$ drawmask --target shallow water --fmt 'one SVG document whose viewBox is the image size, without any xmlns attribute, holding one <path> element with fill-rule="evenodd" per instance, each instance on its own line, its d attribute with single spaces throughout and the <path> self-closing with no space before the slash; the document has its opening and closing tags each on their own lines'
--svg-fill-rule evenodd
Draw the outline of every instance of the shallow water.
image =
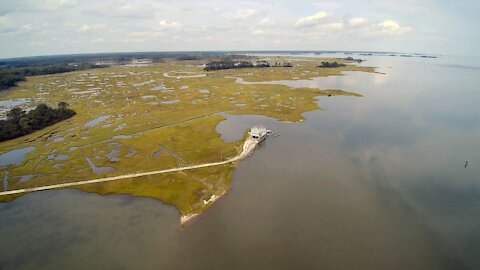
<svg viewBox="0 0 480 270">
<path fill-rule="evenodd" d="M 65 140 L 65 137 L 57 137 L 53 139 L 52 142 L 57 143 L 57 142 L 61 142 Z"/>
<path fill-rule="evenodd" d="M 112 116 L 110 115 L 103 115 L 105 116 L 101 116 L 94 119 L 84 125 L 84 127 L 92 127 L 106 120 Z"/>
<path fill-rule="evenodd" d="M 60 154 L 56 156 L 55 159 L 56 160 L 67 160 L 69 157 L 69 155 L 64 154 Z"/>
<path fill-rule="evenodd" d="M 152 153 L 152 157 L 154 158 L 158 157 L 162 154 L 165 149 L 163 148 L 161 149 L 156 151 Z"/>
<path fill-rule="evenodd" d="M 27 175 L 22 176 L 19 178 L 19 182 L 23 182 L 28 181 L 34 177 L 34 176 L 33 174 L 29 174 Z"/>
<path fill-rule="evenodd" d="M 133 83 L 132 85 L 136 87 L 145 85 L 150 84 L 156 82 L 153 80 L 149 80 L 151 81 L 147 81 L 138 83 Z"/>
<path fill-rule="evenodd" d="M 163 104 L 174 104 L 179 102 L 181 101 L 177 99 L 175 100 L 163 101 L 159 103 Z"/>
<path fill-rule="evenodd" d="M 6 108 L 13 108 L 13 107 L 21 105 L 26 103 L 29 102 L 29 99 L 19 98 L 19 99 L 1 100 L 0 101 L 0 107 L 1 109 Z"/>
<path fill-rule="evenodd" d="M 133 137 L 133 135 L 117 135 L 112 137 L 114 139 L 128 139 Z"/>
<path fill-rule="evenodd" d="M 101 167 L 97 167 L 89 157 L 85 157 L 86 161 L 88 162 L 89 166 L 94 173 L 98 175 L 100 175 L 107 172 L 115 170 L 115 168 L 113 167 L 107 167 L 109 166 Z"/>
<path fill-rule="evenodd" d="M 4 171 L 4 174 L 2 180 L 2 186 L 4 191 L 6 191 L 8 188 L 8 176 L 9 172 L 8 171 Z"/>
<path fill-rule="evenodd" d="M 163 76 L 166 77 L 179 79 L 186 78 L 197 78 L 204 77 L 208 74 L 196 74 L 193 72 L 177 72 L 175 73 L 182 74 L 195 74 L 193 75 L 169 75 L 168 71 L 167 73 L 163 73 Z"/>
<path fill-rule="evenodd" d="M 248 158 L 239 163 L 233 174 L 231 190 L 205 213 L 184 228 L 178 227 L 179 217 L 174 208 L 153 200 L 123 196 L 101 196 L 68 190 L 41 192 L 28 195 L 7 204 L 0 204 L 0 268 L 31 269 L 106 269 L 402 269 L 480 269 L 480 163 L 480 99 L 478 70 L 470 68 L 480 66 L 477 58 L 451 58 L 427 59 L 396 57 L 361 57 L 370 60 L 363 64 L 378 66 L 387 75 L 367 74 L 324 78 L 318 81 L 319 86 L 358 92 L 365 97 L 320 97 L 318 103 L 322 110 L 306 113 L 304 123 L 283 123 L 266 117 L 225 115 L 228 119 L 220 123 L 216 129 L 226 141 L 239 141 L 250 126 L 261 123 L 278 132 L 280 136 L 268 139 Z M 470 160 L 468 167 L 464 168 L 465 160 Z"/>
<path fill-rule="evenodd" d="M 157 91 L 161 91 L 170 90 L 173 88 L 167 88 L 164 84 L 160 84 L 160 85 L 154 87 L 149 90 Z"/>
<path fill-rule="evenodd" d="M 121 160 L 118 156 L 117 158 L 118 153 L 120 152 L 120 148 L 118 148 L 120 147 L 112 149 L 109 153 L 106 154 L 106 155 L 108 158 L 110 162 L 117 162 Z"/>
<path fill-rule="evenodd" d="M 21 164 L 21 163 L 25 157 L 25 155 L 33 151 L 35 148 L 34 146 L 31 146 L 27 147 L 13 150 L 0 154 L 0 166 L 11 165 L 17 165 Z"/>
</svg>

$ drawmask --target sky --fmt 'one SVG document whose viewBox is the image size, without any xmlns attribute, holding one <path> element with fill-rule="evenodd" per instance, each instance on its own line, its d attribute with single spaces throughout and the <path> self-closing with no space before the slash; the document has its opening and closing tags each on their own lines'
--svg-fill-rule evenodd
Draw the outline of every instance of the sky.
<svg viewBox="0 0 480 270">
<path fill-rule="evenodd" d="M 229 50 L 329 50 L 378 51 L 479 56 L 480 35 L 479 0 L 400 0 L 348 0 L 326 1 L 282 0 L 245 1 L 219 0 L 50 0 L 0 0 L 0 58 L 41 55 L 111 52 L 152 51 L 206 51 Z"/>
</svg>

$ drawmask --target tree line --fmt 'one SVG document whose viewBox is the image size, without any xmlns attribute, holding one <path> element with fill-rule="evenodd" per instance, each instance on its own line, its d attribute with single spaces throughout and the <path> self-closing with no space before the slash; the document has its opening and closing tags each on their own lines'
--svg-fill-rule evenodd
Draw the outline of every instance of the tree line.
<svg viewBox="0 0 480 270">
<path fill-rule="evenodd" d="M 4 90 L 17 85 L 15 84 L 20 81 L 25 81 L 27 76 L 45 75 L 52 74 L 63 73 L 87 69 L 108 67 L 104 65 L 98 65 L 86 63 L 82 63 L 80 64 L 71 65 L 65 64 L 60 64 L 41 66 L 13 67 L 8 67 L 0 68 L 0 90 Z"/>
<path fill-rule="evenodd" d="M 336 62 L 322 62 L 321 65 L 317 66 L 319 68 L 331 68 L 342 67 L 346 66 L 346 64 L 340 63 L 339 63 L 335 61 Z"/>
<path fill-rule="evenodd" d="M 68 109 L 68 104 L 64 102 L 58 103 L 58 108 L 52 108 L 44 104 L 37 105 L 36 108 L 27 112 L 18 107 L 11 109 L 7 114 L 7 119 L 3 120 L 0 120 L 0 141 L 4 141 L 26 135 L 42 129 L 46 127 L 67 119 L 75 115 L 75 111 Z"/>
<path fill-rule="evenodd" d="M 214 70 L 219 70 L 237 68 L 249 68 L 258 67 L 256 68 L 265 67 L 290 67 L 294 66 L 292 64 L 288 62 L 280 63 L 275 63 L 274 65 L 270 65 L 269 61 L 261 60 L 255 61 L 255 63 L 248 61 L 243 60 L 239 60 L 235 61 L 231 59 L 222 59 L 224 60 L 212 61 L 208 63 L 207 63 L 204 69 L 207 71 Z"/>
</svg>

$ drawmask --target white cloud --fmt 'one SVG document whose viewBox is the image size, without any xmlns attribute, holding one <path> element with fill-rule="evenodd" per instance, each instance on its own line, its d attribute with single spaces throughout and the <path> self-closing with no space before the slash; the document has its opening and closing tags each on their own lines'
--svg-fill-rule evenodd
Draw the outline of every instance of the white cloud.
<svg viewBox="0 0 480 270">
<path fill-rule="evenodd" d="M 15 31 L 15 27 L 12 21 L 6 16 L 0 16 L 0 33 L 4 33 L 11 32 Z"/>
<path fill-rule="evenodd" d="M 25 31 L 29 31 L 33 29 L 33 24 L 29 23 L 27 24 L 22 25 L 21 24 L 20 29 Z"/>
<path fill-rule="evenodd" d="M 317 2 L 312 4 L 314 5 L 314 6 L 320 9 L 336 9 L 342 7 L 342 4 L 337 2 Z"/>
<path fill-rule="evenodd" d="M 394 31 L 398 30 L 400 27 L 400 25 L 394 21 L 392 20 L 386 20 L 380 23 L 379 24 L 379 25 L 386 29 L 388 29 Z"/>
<path fill-rule="evenodd" d="M 95 38 L 97 39 L 93 39 L 92 42 L 93 43 L 102 43 L 106 41 L 105 38 Z"/>
<path fill-rule="evenodd" d="M 270 17 L 266 17 L 262 19 L 259 22 L 260 25 L 270 25 L 274 24 L 274 22 Z"/>
<path fill-rule="evenodd" d="M 334 23 L 330 23 L 322 25 L 322 27 L 335 30 L 341 30 L 344 26 L 344 24 L 340 22 L 332 22 Z"/>
<path fill-rule="evenodd" d="M 321 11 L 315 14 L 310 16 L 302 17 L 296 21 L 295 26 L 299 27 L 303 27 L 312 26 L 317 24 L 329 14 L 325 13 L 327 12 Z"/>
<path fill-rule="evenodd" d="M 95 16 L 101 18 L 107 17 L 112 18 L 126 20 L 141 20 L 150 19 L 160 10 L 161 4 L 157 3 L 153 3 L 149 1 L 140 1 L 136 2 L 130 1 L 123 1 L 120 3 L 108 1 L 99 1 L 99 3 L 84 7 L 84 12 Z"/>
<path fill-rule="evenodd" d="M 232 14 L 230 14 L 231 18 L 235 20 L 245 20 L 250 18 L 256 14 L 258 12 L 254 9 L 245 9 L 243 10 L 239 10 L 236 12 Z"/>
<path fill-rule="evenodd" d="M 31 2 L 33 6 L 37 8 L 37 9 L 44 10 L 52 11 L 57 10 L 68 7 L 71 7 L 77 4 L 77 0 L 50 0 L 44 1 L 40 4 L 39 1 L 33 0 L 28 1 Z"/>
<path fill-rule="evenodd" d="M 266 32 L 264 30 L 260 29 L 255 29 L 257 30 L 253 30 L 251 33 L 254 35 L 262 35 Z"/>
<path fill-rule="evenodd" d="M 84 32 L 95 30 L 104 30 L 106 29 L 106 25 L 102 24 L 92 24 L 94 25 L 82 24 L 78 29 L 79 31 Z"/>
<path fill-rule="evenodd" d="M 181 24 L 177 22 L 172 21 L 161 20 L 158 24 L 158 28 L 162 30 L 171 29 L 177 29 L 182 27 L 182 24 Z"/>
<path fill-rule="evenodd" d="M 154 30 L 150 31 L 136 32 L 134 32 L 127 34 L 130 36 L 136 38 L 141 38 L 143 39 L 160 37 L 161 36 L 163 37 L 167 35 L 165 32 L 158 31 Z"/>
<path fill-rule="evenodd" d="M 359 26 L 364 25 L 368 23 L 368 20 L 366 18 L 360 17 L 354 17 L 349 20 L 349 24 L 353 26 Z"/>
<path fill-rule="evenodd" d="M 406 26 L 400 26 L 399 24 L 392 20 L 386 20 L 382 22 L 378 24 L 378 25 L 383 33 L 394 35 L 401 35 L 411 31 L 413 29 L 410 27 Z"/>
<path fill-rule="evenodd" d="M 0 57 L 8 57 L 32 54 L 73 53 L 85 51 L 171 50 L 186 49 L 190 50 L 237 49 L 352 49 L 416 50 L 416 46 L 438 48 L 446 46 L 428 37 L 445 37 L 450 43 L 453 38 L 451 32 L 458 31 L 472 39 L 476 38 L 473 26 L 469 25 L 459 28 L 466 20 L 460 16 L 453 22 L 454 14 L 447 14 L 437 24 L 424 19 L 406 17 L 402 11 L 395 11 L 396 1 L 389 0 L 365 0 L 348 2 L 332 0 L 316 0 L 299 3 L 285 0 L 271 1 L 235 1 L 213 0 L 199 1 L 185 0 L 34 0 L 0 0 L 0 38 L 5 41 L 0 43 Z M 42 47 L 28 47 L 29 42 L 43 41 L 47 44 Z M 433 6 L 433 0 L 426 0 L 419 6 L 415 6 L 414 11 L 424 6 Z M 81 41 L 82 46 L 68 46 L 76 40 Z M 423 33 L 427 29 L 436 30 L 435 34 Z M 401 6 L 416 0 L 403 0 Z M 468 37 L 456 39 L 468 43 Z"/>
<path fill-rule="evenodd" d="M 430 15 L 430 13 L 436 13 L 431 11 L 436 6 L 431 3 L 436 0 L 425 0 L 421 1 L 415 0 L 404 0 L 400 1 L 394 0 L 370 0 L 370 3 L 375 7 L 379 8 L 383 10 L 398 12 L 402 12 L 411 13 L 415 14 L 420 12 L 425 13 L 422 15 Z"/>
</svg>

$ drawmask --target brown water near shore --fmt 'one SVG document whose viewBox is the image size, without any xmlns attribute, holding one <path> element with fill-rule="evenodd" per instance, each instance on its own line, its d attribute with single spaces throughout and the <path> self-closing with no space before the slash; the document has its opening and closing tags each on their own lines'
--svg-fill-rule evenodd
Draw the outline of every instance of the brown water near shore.
<svg viewBox="0 0 480 270">
<path fill-rule="evenodd" d="M 480 148 L 480 93 L 478 89 L 480 60 L 446 57 L 434 59 L 371 56 L 365 64 L 377 66 L 387 74 L 349 73 L 345 76 L 323 78 L 311 81 L 285 82 L 298 86 L 315 83 L 322 88 L 336 88 L 360 93 L 365 97 L 321 97 L 318 102 L 322 109 L 305 114 L 306 121 L 299 123 L 284 123 L 261 116 L 228 116 L 216 129 L 226 141 L 242 139 L 243 131 L 254 123 L 261 123 L 279 132 L 280 136 L 268 139 L 257 148 L 252 156 L 240 162 L 233 174 L 231 188 L 212 208 L 185 227 L 179 227 L 179 214 L 171 207 L 154 200 L 121 196 L 102 196 L 70 190 L 42 192 L 28 195 L 7 204 L 0 204 L 0 269 L 270 269 L 480 269 Z M 464 168 L 466 159 L 470 160 L 468 167 Z"/>
</svg>

